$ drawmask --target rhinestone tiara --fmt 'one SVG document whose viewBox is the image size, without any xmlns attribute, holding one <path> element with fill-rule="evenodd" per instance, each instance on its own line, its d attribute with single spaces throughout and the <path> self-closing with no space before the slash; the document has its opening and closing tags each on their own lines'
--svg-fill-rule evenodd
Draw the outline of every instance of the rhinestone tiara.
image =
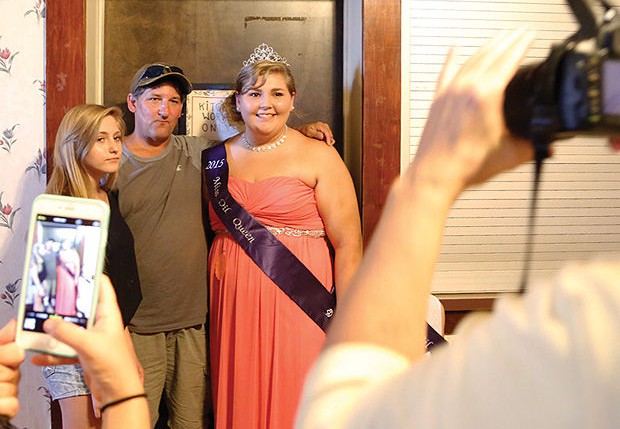
<svg viewBox="0 0 620 429">
<path fill-rule="evenodd" d="M 253 52 L 247 60 L 243 62 L 243 66 L 247 66 L 255 63 L 261 61 L 266 61 L 281 62 L 290 68 L 290 65 L 285 58 L 281 56 L 270 46 L 265 43 L 263 43 L 256 47 Z"/>
</svg>

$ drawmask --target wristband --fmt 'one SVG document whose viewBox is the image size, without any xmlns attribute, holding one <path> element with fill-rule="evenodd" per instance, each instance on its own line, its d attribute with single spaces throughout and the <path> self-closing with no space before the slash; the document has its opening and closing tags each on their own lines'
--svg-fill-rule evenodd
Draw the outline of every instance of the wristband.
<svg viewBox="0 0 620 429">
<path fill-rule="evenodd" d="M 144 397 L 145 399 L 147 397 L 146 393 L 139 393 L 141 394 L 136 394 L 112 401 L 104 405 L 100 408 L 100 412 L 102 415 L 104 411 L 108 408 L 133 399 L 140 398 Z"/>
</svg>

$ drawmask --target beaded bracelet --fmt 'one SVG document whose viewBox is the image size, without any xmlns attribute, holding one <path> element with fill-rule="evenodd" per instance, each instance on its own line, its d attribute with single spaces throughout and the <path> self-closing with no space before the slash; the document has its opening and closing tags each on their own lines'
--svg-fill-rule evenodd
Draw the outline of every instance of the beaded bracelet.
<svg viewBox="0 0 620 429">
<path fill-rule="evenodd" d="M 146 393 L 139 393 L 141 394 L 136 394 L 112 401 L 104 405 L 100 408 L 100 412 L 102 415 L 104 411 L 108 408 L 133 399 L 140 398 L 144 397 L 145 399 L 147 397 Z"/>
</svg>

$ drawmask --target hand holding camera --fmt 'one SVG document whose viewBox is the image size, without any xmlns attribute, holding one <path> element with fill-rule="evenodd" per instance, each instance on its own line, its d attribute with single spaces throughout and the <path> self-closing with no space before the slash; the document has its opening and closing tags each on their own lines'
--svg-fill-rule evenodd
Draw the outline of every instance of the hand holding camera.
<svg viewBox="0 0 620 429">
<path fill-rule="evenodd" d="M 580 26 L 578 31 L 561 43 L 553 46 L 548 57 L 540 63 L 521 67 L 506 89 L 504 107 L 506 125 L 515 135 L 532 140 L 542 151 L 553 140 L 581 135 L 602 136 L 620 133 L 620 46 L 620 19 L 616 11 L 603 0 L 599 1 L 605 13 L 598 18 L 594 7 L 589 0 L 567 0 Z"/>
</svg>

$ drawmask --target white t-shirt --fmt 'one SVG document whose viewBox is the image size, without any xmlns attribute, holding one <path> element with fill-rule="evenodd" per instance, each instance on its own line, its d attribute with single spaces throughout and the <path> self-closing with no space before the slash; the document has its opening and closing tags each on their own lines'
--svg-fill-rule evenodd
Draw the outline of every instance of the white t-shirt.
<svg viewBox="0 0 620 429">
<path fill-rule="evenodd" d="M 453 342 L 427 359 L 412 365 L 402 356 L 370 344 L 344 344 L 329 348 L 322 354 L 307 380 L 296 427 L 300 429 L 391 429 L 410 428 L 483 429 L 620 428 L 620 263 L 607 261 L 596 261 L 585 264 L 572 264 L 563 269 L 552 282 L 536 285 L 522 297 L 501 297 L 491 315 L 475 314 L 462 322 Z"/>
</svg>

